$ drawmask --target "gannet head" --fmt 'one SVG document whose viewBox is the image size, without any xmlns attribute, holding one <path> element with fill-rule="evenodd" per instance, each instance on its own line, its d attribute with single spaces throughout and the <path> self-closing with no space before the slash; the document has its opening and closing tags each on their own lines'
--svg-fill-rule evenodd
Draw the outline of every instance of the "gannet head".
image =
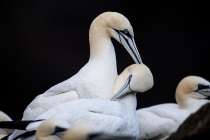
<svg viewBox="0 0 210 140">
<path fill-rule="evenodd" d="M 176 92 L 175 97 L 177 102 L 180 106 L 181 107 L 192 106 L 192 103 L 197 101 L 202 102 L 202 100 L 209 98 L 210 94 L 210 82 L 203 78 L 199 76 L 188 76 L 184 78 L 183 78 L 179 83 L 176 89 Z"/>
<path fill-rule="evenodd" d="M 94 44 L 93 43 L 98 36 L 102 36 L 105 38 L 109 38 L 111 37 L 115 39 L 123 45 L 136 63 L 140 64 L 142 61 L 135 42 L 134 38 L 134 34 L 133 29 L 128 19 L 123 15 L 117 12 L 105 12 L 101 14 L 94 19 L 90 27 L 89 38 L 90 36 L 90 44 Z"/>
<path fill-rule="evenodd" d="M 114 100 L 121 97 L 126 94 L 132 92 L 138 92 L 143 93 L 147 91 L 153 87 L 154 83 L 153 75 L 152 74 L 150 70 L 146 65 L 142 64 L 132 64 L 123 71 L 117 78 L 115 82 L 114 89 L 115 90 L 113 90 L 115 94 L 112 98 L 112 100 Z"/>
<path fill-rule="evenodd" d="M 69 128 L 69 124 L 65 121 L 64 121 L 57 119 L 53 118 L 49 118 L 49 119 L 44 120 L 39 126 L 36 131 L 35 136 L 36 140 L 53 139 L 53 137 L 62 137 L 63 133 Z"/>
<path fill-rule="evenodd" d="M 2 111 L 0 111 L 0 121 L 12 121 L 11 117 L 4 112 Z"/>
<path fill-rule="evenodd" d="M 0 111 L 0 122 L 3 121 L 12 121 L 12 119 L 9 115 L 2 111 Z M 0 127 L 0 136 L 1 134 L 6 136 L 7 135 L 13 132 L 15 130 L 13 129 L 3 129 L 5 128 L 1 129 Z M 0 137 L 1 139 L 1 135 Z"/>
<path fill-rule="evenodd" d="M 101 132 L 92 124 L 90 124 L 86 122 L 81 122 L 76 124 L 75 124 L 71 126 L 72 127 L 68 129 L 63 137 L 63 140 L 86 140 L 91 133 L 96 133 L 94 134 Z"/>
<path fill-rule="evenodd" d="M 86 122 L 82 122 L 75 124 L 70 128 L 69 128 L 63 136 L 63 139 L 61 140 L 134 140 L 134 137 L 122 134 L 118 134 L 106 132 L 102 130 L 97 128 L 94 124 Z"/>
</svg>

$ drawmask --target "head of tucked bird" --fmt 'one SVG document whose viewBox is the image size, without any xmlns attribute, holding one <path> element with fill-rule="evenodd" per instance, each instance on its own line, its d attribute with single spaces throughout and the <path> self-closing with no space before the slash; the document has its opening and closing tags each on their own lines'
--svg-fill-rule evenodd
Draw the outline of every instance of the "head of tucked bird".
<svg viewBox="0 0 210 140">
<path fill-rule="evenodd" d="M 153 75 L 152 74 L 149 68 L 144 64 L 132 64 L 123 71 L 116 79 L 113 91 L 114 95 L 112 98 L 112 100 L 118 99 L 119 98 L 127 94 L 133 92 L 135 93 L 140 92 L 138 93 L 143 93 L 149 90 L 153 87 L 154 83 Z"/>
<path fill-rule="evenodd" d="M 94 134 L 102 133 L 101 132 L 101 130 L 97 129 L 98 128 L 94 126 L 96 125 L 86 122 L 79 122 L 81 123 L 76 123 L 71 126 L 72 127 L 68 129 L 63 137 L 63 140 L 88 140 L 89 135 Z"/>
<path fill-rule="evenodd" d="M 142 63 L 142 59 L 141 58 L 134 39 L 134 32 L 132 27 L 129 21 L 123 14 L 116 12 L 104 12 L 95 18 L 90 26 L 89 37 L 90 44 L 100 44 L 104 42 L 108 39 L 110 40 L 111 37 L 115 39 L 124 46 L 135 62 L 139 64 Z M 109 44 L 107 45 L 111 46 L 113 45 Z M 98 45 L 92 45 L 93 47 Z M 98 39 L 98 38 L 102 38 L 103 39 Z M 95 47 L 94 50 L 97 50 Z M 99 48 L 102 49 L 104 48 Z"/>
<path fill-rule="evenodd" d="M 2 111 L 0 111 L 0 121 L 12 121 L 12 119 L 9 115 Z"/>
<path fill-rule="evenodd" d="M 176 93 L 175 95 L 176 101 L 179 105 L 181 107 L 189 107 L 193 105 L 194 103 L 196 106 L 196 103 L 208 102 L 210 101 L 206 99 L 210 99 L 210 82 L 207 80 L 199 76 L 190 75 L 183 78 L 179 83 L 176 89 Z"/>
<path fill-rule="evenodd" d="M 84 122 L 79 122 L 81 123 L 77 123 L 73 125 L 72 126 L 72 127 L 67 130 L 63 137 L 63 140 L 134 140 L 134 137 L 122 134 L 118 134 L 106 132 L 105 131 L 98 128 L 93 124 L 92 123 Z"/>
<path fill-rule="evenodd" d="M 64 121 L 57 119 L 53 118 L 49 118 L 49 119 L 44 120 L 39 126 L 37 129 L 35 134 L 36 140 L 47 140 L 51 139 L 53 140 L 57 138 L 61 138 L 66 131 L 69 127 L 69 124 L 65 121 Z"/>
</svg>

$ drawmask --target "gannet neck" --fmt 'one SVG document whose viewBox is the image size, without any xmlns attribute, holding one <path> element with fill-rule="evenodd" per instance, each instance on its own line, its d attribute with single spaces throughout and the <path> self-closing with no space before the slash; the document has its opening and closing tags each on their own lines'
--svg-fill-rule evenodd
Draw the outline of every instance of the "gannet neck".
<svg viewBox="0 0 210 140">
<path fill-rule="evenodd" d="M 138 92 L 130 92 L 130 93 L 123 96 L 119 99 L 117 100 L 124 105 L 126 111 L 127 110 L 136 110 L 137 104 L 136 93 Z"/>
<path fill-rule="evenodd" d="M 202 105 L 210 101 L 206 99 L 208 97 L 204 95 L 206 94 L 202 94 L 199 92 L 198 85 L 206 85 L 208 87 L 210 85 L 209 81 L 208 81 L 201 77 L 197 76 L 187 76 L 181 80 L 178 85 L 176 89 L 176 93 L 175 95 L 176 101 L 178 104 L 180 108 L 188 108 L 189 110 L 192 109 L 196 109 L 200 107 Z M 208 91 L 209 93 L 209 89 L 205 91 Z"/>
<path fill-rule="evenodd" d="M 107 61 L 116 62 L 116 57 L 115 50 L 110 37 L 107 32 L 105 28 L 99 27 L 95 27 L 97 28 L 90 29 L 90 60 L 95 60 L 99 61 L 102 60 Z"/>
<path fill-rule="evenodd" d="M 110 27 L 109 28 L 108 24 L 110 21 L 110 17 L 107 17 L 107 14 L 101 14 L 95 18 L 91 24 L 89 32 L 89 36 L 90 50 L 90 59 L 102 59 L 104 55 L 105 56 L 112 56 L 112 58 L 115 58 L 115 53 L 113 45 L 111 39 L 111 37 L 108 31 Z M 112 13 L 108 14 L 111 15 L 111 14 Z M 112 60 L 115 61 L 115 60 L 116 59 Z"/>
<path fill-rule="evenodd" d="M 136 93 L 138 92 L 132 92 L 128 94 L 127 94 L 119 99 L 120 104 L 121 103 L 124 110 L 124 113 L 122 114 L 126 114 L 123 117 L 123 118 L 125 121 L 125 125 L 125 126 L 129 129 L 124 132 L 123 133 L 123 134 L 130 135 L 135 136 L 133 137 L 138 137 L 139 135 L 139 131 L 136 131 L 140 129 L 139 128 L 138 121 L 136 115 L 137 102 Z M 125 120 L 129 120 L 130 121 L 127 121 Z"/>
</svg>

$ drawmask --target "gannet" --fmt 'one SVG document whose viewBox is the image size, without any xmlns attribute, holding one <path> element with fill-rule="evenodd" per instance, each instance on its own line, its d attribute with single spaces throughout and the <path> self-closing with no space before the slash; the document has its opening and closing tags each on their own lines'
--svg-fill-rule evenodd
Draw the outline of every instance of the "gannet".
<svg viewBox="0 0 210 140">
<path fill-rule="evenodd" d="M 177 103 L 166 103 L 155 105 L 148 107 L 141 108 L 136 111 L 138 119 L 140 129 L 140 133 L 139 140 L 148 139 L 156 137 L 157 138 L 166 137 L 170 134 L 176 131 L 177 129 L 189 115 L 195 112 L 202 106 L 205 104 L 210 102 L 208 99 L 210 95 L 210 82 L 205 79 L 199 76 L 190 75 L 185 77 L 181 80 L 177 86 L 176 90 L 175 97 Z"/>
<path fill-rule="evenodd" d="M 116 12 L 104 12 L 95 18 L 92 22 L 90 26 L 89 35 L 89 40 L 90 54 L 89 61 L 74 75 L 68 79 L 53 86 L 43 93 L 39 95 L 28 105 L 24 111 L 23 115 L 22 120 L 32 120 L 36 118 L 40 114 L 50 108 L 66 101 L 77 99 L 88 98 L 104 98 L 109 99 L 112 95 L 112 91 L 115 80 L 117 76 L 117 70 L 115 49 L 112 43 L 111 38 L 115 39 L 122 44 L 131 56 L 136 63 L 142 63 L 142 61 L 136 45 L 134 39 L 134 34 L 133 29 L 129 21 L 125 16 L 120 13 Z"/>
<path fill-rule="evenodd" d="M 0 128 L 0 139 L 8 135 L 9 134 L 10 134 L 15 130 L 11 129 Z M 12 121 L 12 119 L 9 115 L 2 111 L 0 111 L 0 122 L 5 121 Z"/>
<path fill-rule="evenodd" d="M 36 120 L 40 120 L 44 119 L 55 118 L 60 120 L 64 120 L 68 122 L 70 126 L 75 125 L 78 123 L 86 122 L 95 125 L 99 129 L 109 133 L 113 133 L 126 135 L 131 136 L 137 138 L 139 134 L 139 127 L 137 122 L 136 113 L 136 108 L 137 104 L 136 97 L 136 92 L 143 93 L 147 91 L 152 88 L 154 83 L 153 80 L 153 76 L 150 70 L 146 65 L 142 64 L 133 64 L 125 69 L 116 79 L 114 87 L 113 92 L 116 93 L 111 99 L 81 99 L 69 101 L 61 104 L 46 111 L 34 119 Z M 29 124 L 25 130 L 30 131 L 37 130 L 38 126 L 40 125 L 42 121 L 40 121 Z"/>
<path fill-rule="evenodd" d="M 93 124 L 82 122 L 84 123 L 79 123 L 70 127 L 68 122 L 64 121 L 66 120 L 61 120 L 53 118 L 49 118 L 49 119 L 44 120 L 39 126 L 36 131 L 35 136 L 36 140 L 134 140 L 134 138 L 130 136 L 124 135 L 117 135 L 113 133 L 106 133 L 102 130 L 97 129 Z"/>
</svg>

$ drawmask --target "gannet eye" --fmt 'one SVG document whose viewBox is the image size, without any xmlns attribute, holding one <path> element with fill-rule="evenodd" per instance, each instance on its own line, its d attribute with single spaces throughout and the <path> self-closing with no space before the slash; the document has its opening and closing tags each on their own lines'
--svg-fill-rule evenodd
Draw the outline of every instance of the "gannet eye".
<svg viewBox="0 0 210 140">
<path fill-rule="evenodd" d="M 126 29 L 122 31 L 124 32 L 123 33 L 127 35 L 129 35 L 129 31 Z"/>
</svg>

